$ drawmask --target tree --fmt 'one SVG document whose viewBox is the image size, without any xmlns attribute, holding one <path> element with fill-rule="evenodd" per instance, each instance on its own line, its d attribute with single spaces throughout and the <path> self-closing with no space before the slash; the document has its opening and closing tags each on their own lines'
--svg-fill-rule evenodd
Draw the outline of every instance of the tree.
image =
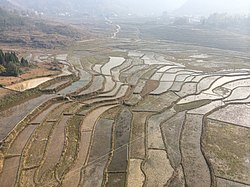
<svg viewBox="0 0 250 187">
<path fill-rule="evenodd" d="M 16 63 L 20 63 L 18 58 L 14 52 L 10 52 L 12 53 L 5 53 L 5 61 L 7 62 L 11 62 L 9 61 Z"/>
<path fill-rule="evenodd" d="M 4 54 L 2 50 L 0 50 L 0 65 L 3 65 L 4 63 Z"/>
<path fill-rule="evenodd" d="M 26 67 L 30 66 L 29 65 L 28 61 L 26 59 L 22 58 L 21 59 L 21 66 Z"/>
<path fill-rule="evenodd" d="M 16 52 L 11 52 L 12 60 L 14 60 L 15 63 L 20 63 L 20 62 L 16 54 L 14 53 Z"/>
<path fill-rule="evenodd" d="M 0 48 L 0 55 L 3 56 L 4 56 L 4 54 L 2 50 Z"/>
<path fill-rule="evenodd" d="M 6 68 L 4 66 L 0 65 L 0 74 L 5 73 L 6 72 Z"/>
<path fill-rule="evenodd" d="M 6 74 L 8 75 L 15 76 L 19 76 L 20 72 L 19 67 L 13 62 L 11 61 L 7 64 L 6 69 Z"/>
</svg>

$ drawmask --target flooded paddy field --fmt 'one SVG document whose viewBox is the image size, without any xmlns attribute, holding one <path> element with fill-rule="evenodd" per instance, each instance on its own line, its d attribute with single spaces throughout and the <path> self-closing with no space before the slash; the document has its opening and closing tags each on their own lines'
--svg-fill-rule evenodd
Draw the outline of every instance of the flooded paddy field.
<svg viewBox="0 0 250 187">
<path fill-rule="evenodd" d="M 117 33 L 113 40 L 108 42 L 98 41 L 101 45 L 95 48 L 92 42 L 88 48 L 84 44 L 78 43 L 70 49 L 70 53 L 59 53 L 54 57 L 62 63 L 62 76 L 70 76 L 45 87 L 54 93 L 41 92 L 39 96 L 31 98 L 14 106 L 0 112 L 0 186 L 13 187 L 53 186 L 74 187 L 80 186 L 85 187 L 101 186 L 120 187 L 160 186 L 221 187 L 227 186 L 240 187 L 250 187 L 249 175 L 250 167 L 249 121 L 250 111 L 250 73 L 249 54 L 241 52 L 230 52 L 223 50 L 157 41 L 131 41 L 124 38 L 118 39 L 121 34 Z M 0 88 L 0 98 L 17 92 L 6 88 Z M 34 80 L 34 84 L 24 87 L 22 91 L 38 86 L 46 77 L 40 81 Z M 45 60 L 47 56 L 42 56 L 39 60 Z M 56 89 L 63 85 L 63 89 Z"/>
</svg>

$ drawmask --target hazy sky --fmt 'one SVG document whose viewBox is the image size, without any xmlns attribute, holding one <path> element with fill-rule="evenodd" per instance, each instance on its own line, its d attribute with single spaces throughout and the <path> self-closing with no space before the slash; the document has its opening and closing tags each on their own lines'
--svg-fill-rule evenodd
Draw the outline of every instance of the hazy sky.
<svg viewBox="0 0 250 187">
<path fill-rule="evenodd" d="M 178 13 L 189 14 L 198 14 L 203 15 L 210 14 L 216 12 L 238 13 L 250 14 L 250 0 L 187 0 L 185 4 L 179 9 Z"/>
<path fill-rule="evenodd" d="M 62 5 L 64 10 L 71 7 L 74 9 L 85 10 L 87 9 L 99 11 L 98 7 L 102 8 L 108 12 L 117 12 L 124 11 L 124 14 L 128 12 L 133 14 L 150 15 L 161 15 L 165 11 L 172 13 L 184 15 L 208 15 L 212 13 L 218 12 L 241 13 L 246 13 L 250 14 L 250 0 L 67 0 L 69 1 L 61 0 L 9 0 L 22 6 L 26 5 L 26 7 L 40 10 L 43 8 L 59 8 L 59 10 Z"/>
<path fill-rule="evenodd" d="M 135 7 L 140 7 L 142 9 L 147 9 L 159 11 L 166 11 L 164 10 L 170 11 L 174 10 L 184 4 L 187 0 L 127 0 L 126 3 L 128 3 L 132 6 Z"/>
<path fill-rule="evenodd" d="M 174 10 L 180 7 L 184 4 L 186 0 L 122 0 L 124 1 L 120 1 L 123 5 L 129 7 L 127 8 L 131 10 L 131 14 L 133 12 L 142 13 L 146 13 L 149 15 L 153 13 L 154 14 L 160 14 L 164 11 L 168 11 L 169 12 Z"/>
<path fill-rule="evenodd" d="M 181 14 L 188 14 L 205 15 L 210 14 L 216 12 L 241 13 L 249 13 L 250 15 L 250 0 L 112 0 L 114 1 L 118 1 L 129 8 L 132 12 L 142 13 L 146 13 L 149 15 L 153 13 L 156 14 L 160 14 L 164 11 L 172 12 L 176 10 L 178 10 L 177 12 Z"/>
</svg>

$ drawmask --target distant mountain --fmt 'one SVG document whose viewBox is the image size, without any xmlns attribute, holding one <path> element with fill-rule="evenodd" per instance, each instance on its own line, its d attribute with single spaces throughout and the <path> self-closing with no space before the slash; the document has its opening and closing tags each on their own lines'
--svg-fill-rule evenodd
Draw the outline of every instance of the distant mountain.
<svg viewBox="0 0 250 187">
<path fill-rule="evenodd" d="M 185 4 L 175 11 L 174 10 L 174 14 L 181 15 L 197 15 L 206 16 L 216 12 L 219 13 L 223 13 L 242 14 L 250 14 L 250 1 L 248 0 L 236 0 L 238 1 L 232 0 L 187 0 Z"/>
</svg>

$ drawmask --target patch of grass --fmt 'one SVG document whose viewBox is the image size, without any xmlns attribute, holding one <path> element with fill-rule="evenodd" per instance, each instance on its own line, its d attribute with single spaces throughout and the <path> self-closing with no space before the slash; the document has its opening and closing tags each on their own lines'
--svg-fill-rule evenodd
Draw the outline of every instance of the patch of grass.
<svg viewBox="0 0 250 187">
<path fill-rule="evenodd" d="M 14 106 L 15 106 L 29 100 L 30 99 L 37 97 L 41 95 L 41 91 L 40 93 L 39 89 L 35 88 L 36 89 L 32 89 L 22 92 L 17 92 L 13 94 L 10 94 L 5 96 L 0 99 L 0 111 L 2 111 Z"/>
<path fill-rule="evenodd" d="M 45 153 L 46 148 L 48 139 L 51 134 L 53 128 L 56 123 L 57 122 L 46 122 L 44 123 L 36 129 L 35 133 L 31 136 L 33 136 L 31 140 L 27 145 L 28 146 L 24 149 L 23 166 L 26 167 L 32 167 L 38 165 L 40 165 Z"/>
<path fill-rule="evenodd" d="M 117 113 L 121 110 L 120 109 L 119 107 L 116 107 L 112 108 L 108 110 L 101 115 L 101 118 L 110 119 L 112 120 L 115 119 L 116 115 L 117 117 Z"/>
<path fill-rule="evenodd" d="M 0 174 L 2 172 L 3 166 L 4 156 L 1 150 L 0 153 Z"/>
<path fill-rule="evenodd" d="M 185 104 L 179 104 L 174 106 L 175 111 L 177 112 L 181 112 L 183 111 L 195 109 L 211 103 L 211 100 L 198 100 L 200 101 L 196 101 Z"/>
<path fill-rule="evenodd" d="M 206 132 L 203 141 L 204 148 L 207 152 L 212 163 L 214 169 L 217 174 L 221 176 L 228 177 L 234 180 L 240 180 L 245 182 L 249 181 L 247 176 L 249 176 L 249 171 L 245 163 L 246 156 L 250 149 L 250 145 L 247 143 L 250 135 L 250 131 L 243 128 L 225 123 L 212 120 L 208 120 L 206 123 Z"/>
<path fill-rule="evenodd" d="M 123 51 L 112 51 L 110 54 L 110 56 L 119 57 L 127 57 L 128 55 L 128 53 Z"/>
<path fill-rule="evenodd" d="M 92 64 L 104 64 L 108 62 L 109 61 L 109 57 L 107 56 L 89 56 L 91 57 L 87 57 L 88 62 L 90 62 Z"/>
<path fill-rule="evenodd" d="M 82 120 L 82 117 L 77 116 L 73 116 L 67 123 L 68 123 L 68 126 L 66 130 L 67 137 L 66 140 L 63 154 L 57 166 L 56 167 L 56 171 L 57 177 L 61 180 L 63 177 L 69 170 L 71 166 L 74 162 L 77 156 L 78 148 L 78 144 L 80 137 L 79 132 Z"/>
<path fill-rule="evenodd" d="M 64 110 L 64 113 L 73 113 L 78 109 L 79 105 L 80 104 L 76 102 L 74 103 L 69 107 Z"/>
</svg>

